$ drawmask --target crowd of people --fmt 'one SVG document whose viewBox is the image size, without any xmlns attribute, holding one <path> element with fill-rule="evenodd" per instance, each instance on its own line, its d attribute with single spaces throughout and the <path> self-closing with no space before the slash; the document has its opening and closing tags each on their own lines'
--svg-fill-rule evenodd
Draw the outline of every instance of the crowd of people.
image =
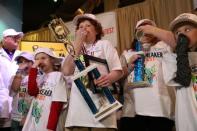
<svg viewBox="0 0 197 131">
<path fill-rule="evenodd" d="M 73 45 L 75 54 L 69 54 L 64 58 L 57 57 L 51 49 L 40 47 L 34 53 L 18 51 L 18 43 L 23 36 L 23 32 L 18 32 L 13 29 L 6 29 L 3 33 L 2 47 L 0 50 L 0 130 L 5 131 L 117 131 L 174 131 L 197 131 L 197 59 L 195 59 L 197 48 L 197 15 L 189 13 L 183 13 L 176 17 L 169 25 L 170 31 L 159 28 L 153 20 L 147 19 L 142 19 L 137 22 L 135 28 L 135 38 L 132 43 L 132 48 L 125 51 L 119 56 L 115 48 L 110 41 L 102 39 L 103 35 L 103 27 L 93 14 L 86 14 L 78 15 L 73 19 L 73 23 L 76 27 L 75 36 L 75 41 L 71 44 Z M 118 110 L 112 112 L 100 120 L 96 120 L 94 114 L 87 104 L 88 96 L 94 101 L 98 101 L 107 87 L 110 87 L 114 82 L 119 83 L 118 90 L 114 96 L 114 98 L 120 101 L 123 106 Z M 93 76 L 93 84 L 89 84 L 90 77 L 80 77 L 85 81 L 84 85 L 89 95 L 84 96 L 83 90 L 80 90 L 73 77 L 81 71 L 76 65 L 76 60 L 80 60 L 84 67 L 88 66 L 83 55 L 85 54 L 106 60 L 109 70 L 107 70 L 105 65 L 96 63 L 97 68 L 100 73 L 99 78 Z M 135 85 L 137 77 L 140 77 L 149 84 Z M 102 90 L 95 93 L 93 90 L 93 86 Z"/>
</svg>

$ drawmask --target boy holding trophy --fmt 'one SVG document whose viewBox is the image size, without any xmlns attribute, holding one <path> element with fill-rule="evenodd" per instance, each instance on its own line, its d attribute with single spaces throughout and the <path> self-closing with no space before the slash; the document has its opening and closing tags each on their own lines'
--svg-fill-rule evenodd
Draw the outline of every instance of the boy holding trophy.
<svg viewBox="0 0 197 131">
<path fill-rule="evenodd" d="M 131 88 L 125 91 L 129 91 L 130 97 L 132 103 L 124 103 L 123 110 L 123 115 L 126 119 L 122 121 L 132 122 L 126 125 L 121 121 L 121 130 L 129 130 L 140 131 L 144 130 L 153 131 L 159 130 L 160 131 L 171 131 L 173 126 L 174 108 L 174 92 L 173 88 L 169 88 L 166 84 L 170 79 L 166 77 L 166 73 L 171 71 L 167 67 L 168 62 L 175 61 L 174 53 L 172 53 L 170 45 L 174 45 L 172 34 L 171 32 L 156 27 L 156 23 L 151 20 L 147 19 L 143 19 L 138 21 L 136 25 L 135 34 L 137 40 L 133 43 L 135 47 L 136 46 L 141 46 L 142 49 L 140 53 L 137 47 L 128 51 L 124 51 L 123 55 L 125 56 L 128 63 L 128 71 L 131 72 L 128 77 L 128 83 L 130 84 L 125 84 L 125 88 Z M 146 84 L 138 86 L 135 82 L 135 77 L 141 77 L 142 81 L 146 81 L 150 84 L 146 86 Z M 142 66 L 136 65 L 137 61 L 144 56 L 143 64 L 141 61 Z M 129 109 L 125 107 L 130 107 L 134 109 L 130 109 L 130 113 L 128 113 Z M 141 69 L 138 67 L 143 67 Z M 169 44 L 165 44 L 169 42 Z M 127 105 L 130 104 L 130 106 Z"/>
<path fill-rule="evenodd" d="M 102 27 L 100 23 L 99 23 L 94 15 L 90 14 L 82 14 L 84 15 L 79 15 L 74 18 L 73 22 L 76 27 L 76 36 L 75 41 L 73 44 L 75 50 L 75 56 L 78 57 L 83 54 L 86 54 L 106 60 L 108 64 L 110 72 L 107 71 L 105 65 L 96 65 L 102 76 L 95 80 L 95 84 L 99 87 L 104 88 L 111 85 L 114 82 L 121 78 L 122 74 L 122 69 L 119 58 L 117 52 L 110 42 L 106 40 L 101 40 L 102 35 L 103 37 Z M 113 113 L 98 121 L 95 119 L 93 114 L 89 108 L 85 100 L 82 95 L 79 91 L 74 83 L 72 85 L 70 97 L 70 102 L 65 126 L 72 131 L 115 131 L 117 127 L 116 120 L 116 115 L 117 114 Z M 71 75 L 77 71 L 74 63 L 74 59 L 72 55 L 70 55 L 65 59 L 63 67 L 63 71 L 65 75 Z M 102 94 L 95 94 L 88 88 L 86 89 L 93 100 L 97 101 Z"/>
</svg>

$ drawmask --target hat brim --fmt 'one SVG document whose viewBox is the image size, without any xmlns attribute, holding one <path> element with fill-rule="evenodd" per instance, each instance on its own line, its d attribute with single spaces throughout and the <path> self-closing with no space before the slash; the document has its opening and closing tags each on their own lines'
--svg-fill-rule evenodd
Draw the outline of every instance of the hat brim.
<svg viewBox="0 0 197 131">
<path fill-rule="evenodd" d="M 72 21 L 75 26 L 78 24 L 79 19 L 83 19 L 81 18 L 86 19 L 84 18 L 89 19 L 96 21 L 97 23 L 98 21 L 88 16 L 84 15 L 76 15 L 78 16 L 74 17 L 73 21 Z"/>
<path fill-rule="evenodd" d="M 139 21 L 138 21 L 135 27 L 135 29 L 136 29 L 144 24 L 146 24 L 151 25 L 156 27 L 157 26 L 155 22 L 149 19 L 143 19 Z"/>
<path fill-rule="evenodd" d="M 35 61 L 24 56 L 17 56 L 17 58 L 16 56 L 14 60 L 17 61 L 21 58 L 24 58 L 28 60 L 29 61 L 30 61 L 34 62 Z"/>
<path fill-rule="evenodd" d="M 18 32 L 16 36 L 19 36 L 20 38 L 24 36 L 24 33 L 22 32 Z"/>
<path fill-rule="evenodd" d="M 179 26 L 178 25 L 192 24 L 197 25 L 197 22 L 190 19 L 179 19 L 175 21 L 172 21 L 172 23 L 170 23 L 170 29 L 171 31 L 175 31 Z"/>
<path fill-rule="evenodd" d="M 62 58 L 54 56 L 45 51 L 38 51 L 40 52 L 36 52 L 34 55 L 34 59 L 36 56 L 36 55 L 40 53 L 44 53 L 55 59 L 56 64 L 57 63 L 60 63 L 64 60 Z"/>
<path fill-rule="evenodd" d="M 20 38 L 23 37 L 24 33 L 23 35 L 23 32 L 17 32 L 13 34 L 8 34 L 3 37 L 12 36 L 19 36 Z"/>
</svg>

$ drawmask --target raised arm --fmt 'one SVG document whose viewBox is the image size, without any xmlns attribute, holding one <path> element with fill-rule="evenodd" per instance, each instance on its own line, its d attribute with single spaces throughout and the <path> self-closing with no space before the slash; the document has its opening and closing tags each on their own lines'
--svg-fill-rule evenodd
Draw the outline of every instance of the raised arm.
<svg viewBox="0 0 197 131">
<path fill-rule="evenodd" d="M 76 33 L 76 38 L 74 44 L 73 42 L 73 46 L 75 51 L 75 56 L 78 57 L 82 52 L 83 43 L 86 36 L 86 33 L 81 30 L 77 30 Z M 62 71 L 65 76 L 68 76 L 73 74 L 75 69 L 74 59 L 72 55 L 71 57 L 70 53 L 66 58 L 63 64 Z M 71 53 L 73 53 L 72 51 Z"/>
<path fill-rule="evenodd" d="M 140 30 L 146 34 L 149 34 L 154 36 L 158 39 L 165 42 L 165 43 L 170 44 L 168 45 L 172 47 L 171 48 L 175 49 L 176 45 L 175 39 L 173 33 L 170 31 L 166 30 L 150 25 L 146 25 L 138 27 L 138 30 Z"/>
<path fill-rule="evenodd" d="M 36 79 L 37 79 L 38 68 L 37 70 L 37 68 L 40 63 L 38 60 L 36 60 L 29 72 L 28 87 L 28 94 L 32 96 L 35 96 L 36 97 L 39 92 L 39 90 Z"/>
</svg>

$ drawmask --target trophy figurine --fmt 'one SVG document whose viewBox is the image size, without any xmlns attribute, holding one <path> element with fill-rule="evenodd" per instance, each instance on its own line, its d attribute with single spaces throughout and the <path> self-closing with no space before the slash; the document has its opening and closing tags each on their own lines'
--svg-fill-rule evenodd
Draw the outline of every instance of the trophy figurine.
<svg viewBox="0 0 197 131">
<path fill-rule="evenodd" d="M 78 74 L 74 75 L 72 79 L 76 85 L 87 104 L 89 108 L 93 114 L 96 120 L 98 120 L 98 121 L 104 118 L 112 113 L 121 107 L 123 106 L 113 97 L 113 96 L 111 92 L 108 88 L 109 87 L 103 87 L 102 90 L 102 95 L 100 95 L 98 102 L 93 101 L 88 92 L 86 88 L 80 78 L 83 76 L 87 75 L 89 72 L 93 74 L 94 78 L 97 79 L 100 77 L 100 73 L 98 70 L 96 65 L 95 64 L 91 65 L 86 68 L 85 67 L 79 57 L 76 56 L 75 53 L 74 47 L 71 42 L 67 39 L 67 36 L 69 32 L 68 28 L 65 25 L 61 18 L 57 19 L 55 19 L 50 22 L 49 25 L 49 29 L 50 29 L 52 33 L 58 41 L 63 42 L 68 52 L 74 59 L 75 64 L 80 72 Z"/>
</svg>

